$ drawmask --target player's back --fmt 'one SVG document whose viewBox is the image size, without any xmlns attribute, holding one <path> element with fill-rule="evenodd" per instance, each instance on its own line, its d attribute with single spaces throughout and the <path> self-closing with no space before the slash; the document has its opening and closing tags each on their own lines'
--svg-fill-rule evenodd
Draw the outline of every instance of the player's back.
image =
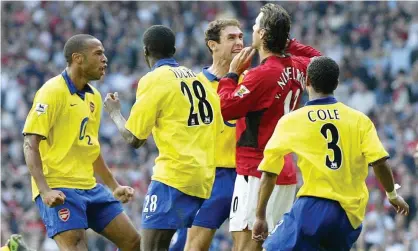
<svg viewBox="0 0 418 251">
<path fill-rule="evenodd" d="M 367 116 L 337 101 L 333 98 L 326 98 L 310 102 L 304 107 L 282 118 L 280 131 L 286 132 L 287 136 L 283 140 L 283 144 L 288 143 L 289 151 L 298 154 L 298 165 L 301 169 L 304 183 L 297 196 L 314 196 L 339 201 L 346 212 L 353 226 L 358 226 L 363 219 L 368 198 L 368 192 L 365 182 L 368 172 L 368 164 L 388 156 L 380 142 L 373 124 Z"/>
<path fill-rule="evenodd" d="M 215 91 L 199 82 L 193 71 L 183 66 L 175 67 L 164 65 L 145 75 L 146 84 L 150 84 L 150 88 L 155 90 L 147 95 L 155 95 L 155 99 L 161 99 L 153 130 L 153 135 L 159 151 L 152 179 L 157 180 L 175 188 L 189 195 L 205 198 L 210 196 L 215 173 L 215 140 L 218 131 L 222 130 L 223 121 L 220 112 L 219 99 Z"/>
<path fill-rule="evenodd" d="M 271 137 L 274 131 L 275 126 L 282 116 L 293 110 L 297 107 L 305 85 L 306 77 L 306 68 L 310 58 L 305 58 L 293 56 L 281 58 L 283 57 L 270 56 L 261 65 L 248 72 L 245 80 L 256 82 L 252 79 L 257 79 L 257 83 L 254 89 L 249 88 L 249 92 L 259 93 L 254 95 L 255 99 L 252 108 L 245 117 L 238 120 L 237 125 L 237 172 L 242 175 L 248 175 L 261 177 L 261 173 L 257 171 L 257 168 L 263 158 L 263 151 L 268 141 Z M 296 173 L 292 163 L 288 161 L 284 170 L 278 180 L 278 184 L 296 184 Z M 243 85 L 247 85 L 244 80 Z"/>
</svg>

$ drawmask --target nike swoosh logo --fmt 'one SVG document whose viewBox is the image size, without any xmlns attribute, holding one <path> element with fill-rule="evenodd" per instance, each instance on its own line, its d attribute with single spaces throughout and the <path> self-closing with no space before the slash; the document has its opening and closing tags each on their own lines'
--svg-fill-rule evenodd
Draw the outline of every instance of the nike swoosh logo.
<svg viewBox="0 0 418 251">
<path fill-rule="evenodd" d="M 147 219 L 151 217 L 152 216 L 148 215 L 144 217 Z"/>
<path fill-rule="evenodd" d="M 70 104 L 70 106 L 74 106 L 78 104 Z"/>
</svg>

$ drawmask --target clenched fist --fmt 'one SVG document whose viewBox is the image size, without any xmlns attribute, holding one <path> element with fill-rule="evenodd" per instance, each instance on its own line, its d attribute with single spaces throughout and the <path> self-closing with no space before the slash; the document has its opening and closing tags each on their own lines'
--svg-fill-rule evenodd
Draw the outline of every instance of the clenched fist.
<svg viewBox="0 0 418 251">
<path fill-rule="evenodd" d="M 53 207 L 64 204 L 66 198 L 65 194 L 61 191 L 57 190 L 50 190 L 50 191 L 40 194 L 43 202 L 45 204 L 49 207 Z"/>
<path fill-rule="evenodd" d="M 114 189 L 113 194 L 116 199 L 123 203 L 126 203 L 132 200 L 135 191 L 132 187 L 126 186 L 118 186 L 118 187 Z"/>
</svg>

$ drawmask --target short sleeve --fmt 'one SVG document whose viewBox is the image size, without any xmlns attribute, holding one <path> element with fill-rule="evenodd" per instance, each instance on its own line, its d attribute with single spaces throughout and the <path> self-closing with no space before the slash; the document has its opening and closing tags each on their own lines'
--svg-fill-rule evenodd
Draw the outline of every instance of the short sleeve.
<svg viewBox="0 0 418 251">
<path fill-rule="evenodd" d="M 28 115 L 24 126 L 23 133 L 24 135 L 29 134 L 34 134 L 39 135 L 45 138 L 48 138 L 49 132 L 54 125 L 60 112 L 59 110 L 60 106 L 58 95 L 58 93 L 54 93 L 46 88 L 42 88 L 36 93 L 32 107 Z"/>
<path fill-rule="evenodd" d="M 362 153 L 366 159 L 367 163 L 371 164 L 383 158 L 388 158 L 389 154 L 387 152 L 384 148 L 378 136 L 374 125 L 368 117 L 364 116 L 361 124 L 362 128 L 361 130 L 363 134 L 362 135 L 361 147 Z"/>
<path fill-rule="evenodd" d="M 161 91 L 163 89 L 158 87 L 158 83 L 153 83 L 152 78 L 145 76 L 139 81 L 136 96 L 136 101 L 133 106 L 129 117 L 125 125 L 126 129 L 130 131 L 136 138 L 141 139 L 147 139 L 156 123 L 157 117 L 160 111 L 160 100 L 162 100 L 165 92 Z"/>
</svg>

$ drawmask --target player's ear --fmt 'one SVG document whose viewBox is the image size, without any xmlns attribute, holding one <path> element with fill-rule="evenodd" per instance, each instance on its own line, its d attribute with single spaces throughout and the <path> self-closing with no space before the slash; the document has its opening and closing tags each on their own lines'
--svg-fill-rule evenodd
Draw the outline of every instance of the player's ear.
<svg viewBox="0 0 418 251">
<path fill-rule="evenodd" d="M 263 28 L 259 30 L 260 38 L 263 39 L 264 39 L 264 38 L 266 34 L 266 30 Z"/>
<path fill-rule="evenodd" d="M 80 53 L 73 53 L 72 56 L 72 62 L 76 62 L 77 64 L 81 64 L 83 62 L 84 56 Z"/>
<path fill-rule="evenodd" d="M 148 50 L 146 46 L 143 46 L 144 54 L 146 56 L 148 56 Z"/>
<path fill-rule="evenodd" d="M 176 52 L 176 47 L 174 46 L 172 51 L 172 55 L 174 55 Z"/>
<path fill-rule="evenodd" d="M 306 87 L 311 86 L 311 82 L 308 75 L 306 77 Z"/>
<path fill-rule="evenodd" d="M 215 52 L 217 42 L 213 41 L 214 40 L 209 40 L 207 43 L 207 45 L 213 53 L 214 50 Z"/>
</svg>

